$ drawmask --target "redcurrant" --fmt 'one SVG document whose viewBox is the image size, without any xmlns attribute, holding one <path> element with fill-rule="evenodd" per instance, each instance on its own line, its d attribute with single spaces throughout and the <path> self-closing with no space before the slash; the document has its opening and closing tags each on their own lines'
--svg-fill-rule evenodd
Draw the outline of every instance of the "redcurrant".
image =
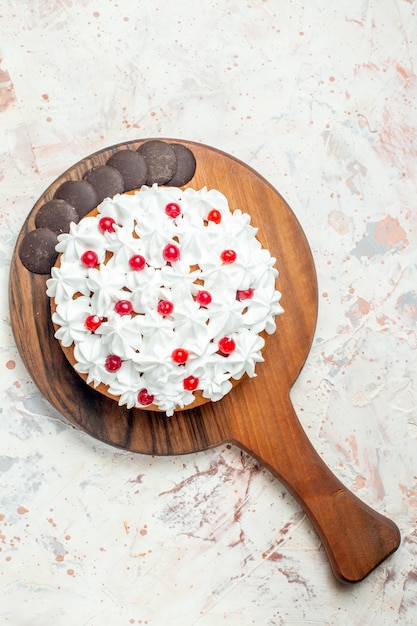
<svg viewBox="0 0 417 626">
<path fill-rule="evenodd" d="M 146 262 L 145 258 L 141 255 L 137 254 L 132 256 L 129 260 L 129 265 L 132 270 L 142 270 L 145 268 Z"/>
<path fill-rule="evenodd" d="M 189 357 L 188 351 L 182 348 L 178 348 L 174 350 L 173 351 L 171 355 L 173 361 L 178 364 L 185 364 L 188 359 L 188 355 Z"/>
<path fill-rule="evenodd" d="M 196 376 L 191 375 L 189 376 L 183 380 L 183 385 L 184 389 L 188 391 L 192 391 L 196 390 L 199 384 L 199 380 Z"/>
<path fill-rule="evenodd" d="M 174 219 L 175 218 L 179 216 L 181 212 L 181 208 L 180 207 L 177 203 L 173 202 L 166 204 L 165 211 L 165 213 L 170 217 Z"/>
<path fill-rule="evenodd" d="M 113 232 L 115 231 L 114 227 L 115 221 L 114 219 L 108 216 L 103 216 L 99 221 L 98 225 L 99 229 L 102 233 L 107 232 Z"/>
<path fill-rule="evenodd" d="M 226 336 L 219 340 L 218 344 L 219 350 L 223 355 L 228 355 L 232 353 L 235 349 L 236 347 L 235 341 L 233 339 Z"/>
<path fill-rule="evenodd" d="M 198 292 L 196 296 L 196 300 L 198 304 L 203 307 L 207 307 L 211 302 L 212 298 L 211 294 L 208 291 L 202 290 Z"/>
<path fill-rule="evenodd" d="M 253 298 L 254 292 L 255 291 L 251 288 L 249 288 L 245 290 L 238 290 L 237 293 L 237 299 L 242 301 L 243 300 L 249 299 Z"/>
<path fill-rule="evenodd" d="M 173 303 L 167 300 L 161 300 L 158 304 L 157 309 L 158 313 L 165 316 L 166 315 L 170 315 L 173 311 L 174 307 Z"/>
<path fill-rule="evenodd" d="M 226 264 L 230 264 L 236 261 L 237 255 L 235 251 L 231 249 L 226 249 L 221 253 L 220 257 L 222 261 Z"/>
<path fill-rule="evenodd" d="M 179 260 L 180 256 L 180 249 L 174 244 L 167 244 L 163 250 L 163 257 L 166 262 L 174 262 Z"/>
<path fill-rule="evenodd" d="M 93 268 L 97 265 L 98 261 L 98 258 L 97 253 L 91 250 L 88 250 L 83 253 L 81 257 L 81 261 L 85 266 L 89 268 Z"/>
<path fill-rule="evenodd" d="M 152 404 L 154 400 L 154 396 L 147 391 L 147 389 L 143 388 L 138 393 L 138 397 L 137 395 L 138 401 L 139 403 L 144 406 L 148 406 Z"/>
<path fill-rule="evenodd" d="M 106 359 L 105 364 L 105 368 L 110 372 L 115 372 L 120 369 L 120 368 L 122 364 L 122 360 L 119 356 L 115 355 L 109 355 Z"/>
<path fill-rule="evenodd" d="M 133 307 L 132 303 L 128 300 L 120 300 L 115 303 L 114 309 L 120 316 L 129 315 L 132 313 Z"/>
<path fill-rule="evenodd" d="M 214 209 L 211 209 L 207 216 L 207 220 L 215 223 L 218 224 L 221 222 L 221 214 L 218 210 Z"/>
<path fill-rule="evenodd" d="M 95 315 L 89 315 L 85 320 L 84 324 L 87 329 L 92 332 L 94 332 L 99 328 L 102 323 L 102 319 L 99 316 Z"/>
</svg>

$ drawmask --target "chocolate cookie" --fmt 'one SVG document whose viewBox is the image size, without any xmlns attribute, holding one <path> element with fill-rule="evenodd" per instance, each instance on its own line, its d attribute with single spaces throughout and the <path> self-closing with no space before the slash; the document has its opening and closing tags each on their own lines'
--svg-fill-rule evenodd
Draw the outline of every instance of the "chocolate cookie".
<svg viewBox="0 0 417 626">
<path fill-rule="evenodd" d="M 196 168 L 196 160 L 191 150 L 182 144 L 176 143 L 171 143 L 170 146 L 174 151 L 177 157 L 177 167 L 173 177 L 165 184 L 172 186 L 182 186 L 189 182 L 194 175 Z"/>
<path fill-rule="evenodd" d="M 117 193 L 123 193 L 124 189 L 124 180 L 120 171 L 108 165 L 101 165 L 89 170 L 82 178 L 93 186 L 97 194 L 99 204 L 107 197 L 113 198 Z"/>
<path fill-rule="evenodd" d="M 57 234 L 48 228 L 38 228 L 26 234 L 19 247 L 19 257 L 24 266 L 30 271 L 37 274 L 45 274 L 49 273 L 56 260 L 58 254 L 55 249 L 57 242 Z"/>
<path fill-rule="evenodd" d="M 80 218 L 75 208 L 63 199 L 53 199 L 41 206 L 36 215 L 35 220 L 35 224 L 37 228 L 48 228 L 57 234 L 69 232 L 71 222 L 78 223 Z"/>
<path fill-rule="evenodd" d="M 128 150 L 120 150 L 114 153 L 105 164 L 116 169 L 122 174 L 124 181 L 124 192 L 129 191 L 134 189 L 138 189 L 147 182 L 148 171 L 148 167 L 144 158 L 139 152 L 127 149 Z"/>
<path fill-rule="evenodd" d="M 76 209 L 80 219 L 83 217 L 98 205 L 98 196 L 93 186 L 88 182 L 84 180 L 68 180 L 61 184 L 55 193 L 53 198 L 65 200 Z"/>
<path fill-rule="evenodd" d="M 148 167 L 147 185 L 151 185 L 155 183 L 162 185 L 168 182 L 173 176 L 177 168 L 177 157 L 175 152 L 168 143 L 158 140 L 149 140 L 141 145 L 137 150 L 144 158 Z"/>
</svg>

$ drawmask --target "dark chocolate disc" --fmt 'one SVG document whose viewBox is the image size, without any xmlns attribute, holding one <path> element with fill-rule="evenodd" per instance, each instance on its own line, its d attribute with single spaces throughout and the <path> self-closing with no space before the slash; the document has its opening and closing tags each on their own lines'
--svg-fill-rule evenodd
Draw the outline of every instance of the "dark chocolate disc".
<svg viewBox="0 0 417 626">
<path fill-rule="evenodd" d="M 144 158 L 139 152 L 127 149 L 128 150 L 120 150 L 114 153 L 108 160 L 106 165 L 111 166 L 116 169 L 122 174 L 124 181 L 124 191 L 130 191 L 134 189 L 138 189 L 147 182 L 148 167 Z"/>
<path fill-rule="evenodd" d="M 171 143 L 170 145 L 177 157 L 177 167 L 173 177 L 165 184 L 172 186 L 182 186 L 189 182 L 194 175 L 196 168 L 196 160 L 191 150 L 182 144 L 176 143 Z"/>
<path fill-rule="evenodd" d="M 64 200 L 58 199 L 53 199 L 41 206 L 36 215 L 35 220 L 35 224 L 37 228 L 47 228 L 58 234 L 63 233 L 69 233 L 71 221 L 72 222 L 78 223 L 80 218 L 75 208 Z"/>
<path fill-rule="evenodd" d="M 83 217 L 98 205 L 98 196 L 93 186 L 88 182 L 84 180 L 68 180 L 61 184 L 55 193 L 54 198 L 65 200 L 76 209 L 80 219 Z"/>
<path fill-rule="evenodd" d="M 38 228 L 26 234 L 19 246 L 19 257 L 24 266 L 30 271 L 37 274 L 45 274 L 49 273 L 56 260 L 58 254 L 55 249 L 57 242 L 57 234 L 47 228 Z"/>
<path fill-rule="evenodd" d="M 124 180 L 122 174 L 116 169 L 108 165 L 100 165 L 90 170 L 84 175 L 83 179 L 91 184 L 96 191 L 98 198 L 98 203 L 100 203 L 106 198 L 113 198 L 116 194 L 123 193 L 124 189 Z"/>
<path fill-rule="evenodd" d="M 177 168 L 177 157 L 174 151 L 168 143 L 158 140 L 149 140 L 141 145 L 137 151 L 142 154 L 147 164 L 148 168 L 147 184 L 151 185 L 155 183 L 162 185 L 168 182 L 173 176 Z"/>
</svg>

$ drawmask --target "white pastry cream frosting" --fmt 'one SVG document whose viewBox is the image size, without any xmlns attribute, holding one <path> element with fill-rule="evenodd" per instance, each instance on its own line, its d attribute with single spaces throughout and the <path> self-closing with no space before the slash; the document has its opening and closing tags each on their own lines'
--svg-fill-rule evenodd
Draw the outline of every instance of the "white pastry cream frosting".
<svg viewBox="0 0 417 626">
<path fill-rule="evenodd" d="M 165 187 L 154 185 L 131 194 L 118 195 L 100 203 L 97 215 L 84 217 L 78 224 L 72 223 L 69 233 L 58 236 L 59 263 L 52 269 L 47 285 L 47 295 L 56 301 L 52 319 L 57 329 L 55 335 L 65 347 L 73 347 L 75 369 L 86 377 L 87 383 L 97 387 L 100 383 L 127 408 L 154 406 L 168 415 L 193 403 L 198 390 L 205 399 L 220 400 L 232 387 L 231 379 L 239 380 L 243 375 L 254 376 L 256 363 L 262 361 L 263 331 L 271 335 L 275 330 L 275 316 L 283 312 L 275 282 L 278 275 L 274 259 L 256 238 L 257 230 L 250 223 L 250 216 L 238 210 L 230 211 L 226 197 L 217 190 Z"/>
</svg>

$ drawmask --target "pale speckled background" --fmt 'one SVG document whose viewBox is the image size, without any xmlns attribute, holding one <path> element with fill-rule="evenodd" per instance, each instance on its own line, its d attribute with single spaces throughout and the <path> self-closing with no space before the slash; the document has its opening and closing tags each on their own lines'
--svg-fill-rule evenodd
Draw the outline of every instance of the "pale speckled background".
<svg viewBox="0 0 417 626">
<path fill-rule="evenodd" d="M 263 625 L 384 626 L 414 624 L 417 618 L 417 515 L 417 270 L 417 168 L 417 82 L 416 71 L 417 3 L 413 0 L 319 0 L 197 1 L 0 0 L 0 310 L 0 472 L 0 624 L 17 626 L 130 625 L 174 626 Z M 66 424 L 40 395 L 23 366 L 12 337 L 7 297 L 9 264 L 19 230 L 37 198 L 62 171 L 93 151 L 125 140 L 156 136 L 188 139 L 219 147 L 251 165 L 278 189 L 298 216 L 311 246 L 317 269 L 320 298 L 317 330 L 310 356 L 291 394 L 296 410 L 313 444 L 339 478 L 361 498 L 396 521 L 402 531 L 401 549 L 361 583 L 347 587 L 335 582 L 320 544 L 304 515 L 280 483 L 248 456 L 229 446 L 185 457 L 153 458 L 112 449 Z"/>
</svg>

